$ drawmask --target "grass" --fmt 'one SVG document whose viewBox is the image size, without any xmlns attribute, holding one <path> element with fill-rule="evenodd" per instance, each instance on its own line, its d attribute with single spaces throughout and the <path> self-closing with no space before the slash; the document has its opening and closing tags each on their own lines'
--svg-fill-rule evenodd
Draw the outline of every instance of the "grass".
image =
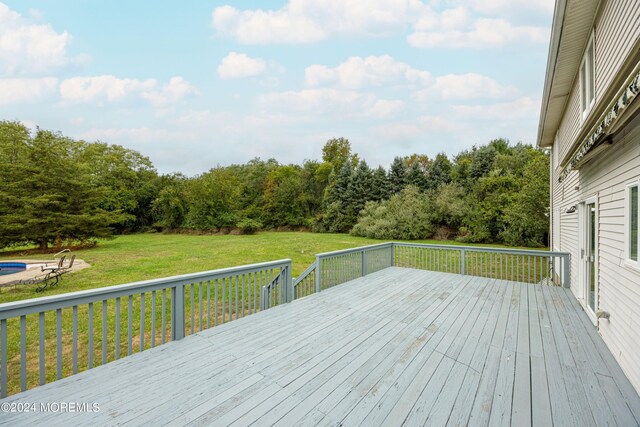
<svg viewBox="0 0 640 427">
<path fill-rule="evenodd" d="M 356 247 L 381 242 L 377 240 L 341 234 L 319 234 L 299 232 L 266 232 L 251 236 L 210 236 L 143 234 L 124 236 L 101 242 L 96 248 L 74 251 L 77 257 L 89 263 L 92 267 L 66 275 L 58 287 L 36 294 L 34 285 L 21 285 L 5 288 L 0 295 L 0 303 L 163 277 L 288 258 L 293 260 L 293 276 L 298 275 L 313 262 L 317 253 Z M 72 328 L 73 318 L 71 309 L 62 310 L 61 339 L 63 378 L 71 374 L 71 360 L 76 356 L 80 371 L 85 370 L 91 357 L 96 365 L 101 364 L 103 340 L 100 333 L 103 329 L 102 304 L 97 303 L 92 307 L 94 316 L 89 316 L 86 304 L 77 307 L 77 341 L 74 345 Z M 141 295 L 131 300 L 122 299 L 120 325 L 123 335 L 129 318 L 129 302 L 131 307 L 133 325 L 131 331 L 133 352 L 139 351 L 140 336 L 144 336 L 145 349 L 150 348 L 151 334 L 159 344 L 163 330 L 170 337 L 170 327 L 151 328 L 152 296 L 148 294 L 144 298 L 144 332 L 140 326 Z M 28 389 L 37 386 L 39 379 L 39 330 L 37 314 L 26 316 L 26 364 Z M 20 391 L 20 327 L 18 317 L 7 321 L 8 343 L 8 383 L 9 395 Z M 45 362 L 47 383 L 56 379 L 56 312 L 45 313 Z M 125 336 L 117 346 L 115 335 L 114 301 L 109 301 L 106 312 L 107 322 L 104 327 L 108 334 L 104 342 L 107 361 L 115 360 L 116 347 L 122 357 L 130 350 Z M 185 302 L 193 295 L 197 302 L 203 289 L 197 287 L 186 290 Z M 26 257 L 15 253 L 0 252 L 0 259 L 7 260 Z M 94 341 L 89 345 L 88 322 L 92 317 Z M 196 331 L 203 322 L 203 316 L 198 316 L 193 320 Z M 26 258 L 48 259 L 51 255 L 33 255 Z M 458 243 L 429 240 L 421 243 Z M 156 295 L 155 306 L 160 307 L 160 295 Z M 156 318 L 160 317 L 161 310 L 155 308 Z M 187 327 L 192 325 L 187 314 Z M 239 317 L 234 308 L 234 316 Z"/>
</svg>

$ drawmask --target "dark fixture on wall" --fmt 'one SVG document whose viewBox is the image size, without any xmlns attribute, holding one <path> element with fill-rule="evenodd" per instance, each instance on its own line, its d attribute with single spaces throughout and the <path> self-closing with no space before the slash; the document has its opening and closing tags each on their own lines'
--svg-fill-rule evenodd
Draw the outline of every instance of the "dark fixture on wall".
<svg viewBox="0 0 640 427">
<path fill-rule="evenodd" d="M 565 213 L 570 214 L 576 212 L 577 208 L 577 205 L 573 205 L 571 206 L 565 210 Z"/>
</svg>

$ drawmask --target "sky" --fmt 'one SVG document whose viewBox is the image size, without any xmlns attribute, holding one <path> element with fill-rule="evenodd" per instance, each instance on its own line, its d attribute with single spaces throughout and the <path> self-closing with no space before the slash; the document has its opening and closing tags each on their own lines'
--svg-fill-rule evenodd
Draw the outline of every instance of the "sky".
<svg viewBox="0 0 640 427">
<path fill-rule="evenodd" d="M 370 166 L 388 166 L 394 157 L 419 153 L 432 157 L 441 152 L 451 155 L 500 137 L 519 142 L 535 144 L 554 4 L 554 0 L 273 0 L 251 1 L 157 0 L 153 2 L 109 0 L 0 0 L 0 120 L 18 120 L 33 129 L 37 126 L 78 139 L 119 144 L 148 155 L 160 173 L 181 172 L 192 177 L 220 164 L 244 163 L 256 157 L 273 158 L 284 164 L 321 158 L 323 145 L 331 138 L 344 137 Z"/>
</svg>

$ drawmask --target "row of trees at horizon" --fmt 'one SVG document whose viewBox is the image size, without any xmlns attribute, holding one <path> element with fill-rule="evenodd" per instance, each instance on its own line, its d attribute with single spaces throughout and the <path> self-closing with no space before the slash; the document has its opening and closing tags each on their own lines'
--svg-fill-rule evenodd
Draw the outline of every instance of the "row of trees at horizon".
<svg viewBox="0 0 640 427">
<path fill-rule="evenodd" d="M 179 173 L 160 175 L 147 157 L 133 150 L 105 143 L 77 141 L 54 132 L 38 129 L 33 135 L 21 122 L 0 122 L 0 233 L 0 247 L 36 243 L 42 248 L 63 241 L 85 241 L 118 233 L 189 230 L 201 232 L 238 230 L 246 234 L 261 229 L 308 229 L 319 232 L 347 232 L 381 238 L 455 238 L 468 242 L 502 242 L 514 245 L 540 246 L 546 244 L 548 224 L 548 158 L 540 151 L 521 143 L 513 145 L 501 138 L 459 153 L 451 159 L 443 153 L 432 158 L 418 154 L 395 158 L 388 170 L 380 166 L 372 168 L 353 151 L 347 138 L 334 138 L 325 143 L 321 160 L 307 160 L 300 164 L 280 164 L 275 159 L 264 160 L 256 158 L 246 163 L 215 167 L 192 178 Z"/>
</svg>

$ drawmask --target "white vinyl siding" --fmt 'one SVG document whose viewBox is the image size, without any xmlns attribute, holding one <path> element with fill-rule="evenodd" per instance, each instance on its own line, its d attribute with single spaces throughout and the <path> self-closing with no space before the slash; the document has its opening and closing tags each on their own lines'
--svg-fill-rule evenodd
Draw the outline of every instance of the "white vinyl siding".
<svg viewBox="0 0 640 427">
<path fill-rule="evenodd" d="M 596 42 L 594 43 L 595 89 L 594 93 L 603 94 L 608 91 L 620 68 L 632 51 L 636 42 L 640 37 L 640 0 L 609 0 L 602 3 L 602 9 L 594 26 L 596 30 Z M 580 107 L 580 91 L 579 76 L 577 76 L 570 94 L 559 129 L 558 141 L 559 161 L 564 161 L 581 130 L 582 118 Z M 597 98 L 597 104 L 612 100 Z"/>
<path fill-rule="evenodd" d="M 629 184 L 640 183 L 640 124 L 623 129 L 624 137 L 578 171 L 571 171 L 561 184 L 556 180 L 561 171 L 558 163 L 562 163 L 578 141 L 578 135 L 584 130 L 581 100 L 580 70 L 576 70 L 576 77 L 564 110 L 553 149 L 559 158 L 553 161 L 551 185 L 554 211 L 552 228 L 553 247 L 571 253 L 571 288 L 584 306 L 584 295 L 580 295 L 579 272 L 582 266 L 580 257 L 578 213 L 566 213 L 567 208 L 580 203 L 590 196 L 597 195 L 598 241 L 598 281 L 599 287 L 598 306 L 611 314 L 611 321 L 599 320 L 599 332 L 636 389 L 640 391 L 640 295 L 640 269 L 629 265 L 629 205 Z M 596 30 L 594 47 L 595 87 L 593 94 L 597 94 L 593 108 L 598 109 L 601 104 L 608 104 L 613 100 L 603 97 L 607 93 L 621 89 L 612 85 L 620 76 L 620 68 L 627 60 L 640 36 L 640 0 L 609 0 L 602 3 L 593 26 Z"/>
<path fill-rule="evenodd" d="M 558 249 L 571 253 L 571 287 L 577 298 L 585 305 L 584 296 L 580 294 L 579 272 L 581 267 L 579 240 L 578 213 L 566 213 L 566 209 L 581 202 L 591 195 L 597 194 L 598 241 L 598 275 L 599 293 L 597 297 L 599 308 L 612 314 L 612 321 L 599 321 L 599 330 L 606 343 L 636 388 L 640 391 L 640 366 L 636 355 L 640 353 L 640 269 L 627 266 L 628 227 L 627 227 L 629 183 L 640 182 L 640 126 L 625 131 L 626 136 L 609 149 L 577 171 L 572 171 L 562 183 L 553 182 L 554 206 L 559 207 L 558 224 L 553 223 L 553 229 L 559 228 Z"/>
</svg>

